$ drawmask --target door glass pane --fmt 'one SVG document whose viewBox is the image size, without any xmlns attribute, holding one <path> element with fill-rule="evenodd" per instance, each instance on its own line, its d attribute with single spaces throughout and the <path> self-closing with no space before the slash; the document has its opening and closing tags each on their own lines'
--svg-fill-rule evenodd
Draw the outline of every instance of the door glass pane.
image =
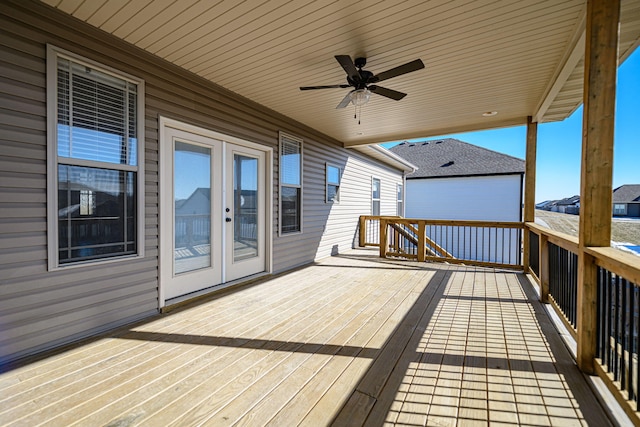
<svg viewBox="0 0 640 427">
<path fill-rule="evenodd" d="M 258 256 L 258 165 L 258 159 L 235 154 L 233 165 L 234 170 L 233 197 L 234 214 L 233 223 L 234 249 L 234 261 L 242 260 Z"/>
<path fill-rule="evenodd" d="M 178 141 L 175 144 L 174 163 L 174 208 L 175 228 L 174 241 L 174 270 L 175 274 L 211 267 L 210 245 L 211 241 L 211 149 Z"/>
</svg>

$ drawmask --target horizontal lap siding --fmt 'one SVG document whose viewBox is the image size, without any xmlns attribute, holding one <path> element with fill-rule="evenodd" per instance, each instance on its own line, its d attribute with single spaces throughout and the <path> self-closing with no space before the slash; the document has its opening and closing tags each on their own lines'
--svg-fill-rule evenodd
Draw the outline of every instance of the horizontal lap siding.
<svg viewBox="0 0 640 427">
<path fill-rule="evenodd" d="M 158 305 L 158 176 L 159 138 L 158 119 L 160 115 L 274 148 L 273 235 L 274 271 L 282 271 L 330 254 L 334 244 L 342 251 L 352 246 L 358 215 L 370 213 L 370 177 L 374 170 L 383 182 L 383 196 L 387 193 L 394 199 L 382 207 L 395 214 L 395 184 L 391 187 L 391 181 L 401 179 L 398 173 L 343 148 L 323 135 L 214 85 L 38 2 L 0 2 L 0 202 L 0 363 L 94 334 L 156 313 Z M 145 257 L 98 265 L 48 272 L 46 230 L 46 46 L 47 42 L 145 80 L 145 224 Z M 295 236 L 278 237 L 278 131 L 284 131 L 304 139 L 304 234 Z M 336 165 L 346 164 L 341 203 L 333 206 L 324 203 L 324 165 L 327 160 Z"/>
<path fill-rule="evenodd" d="M 280 271 L 315 260 L 348 250 L 357 245 L 358 220 L 360 215 L 371 215 L 371 185 L 372 177 L 380 178 L 381 184 L 381 215 L 396 215 L 396 195 L 397 185 L 402 183 L 402 174 L 397 170 L 390 168 L 348 149 L 329 147 L 315 143 L 311 140 L 304 140 L 303 148 L 303 232 L 277 237 L 274 243 L 274 272 Z M 325 163 L 342 168 L 339 203 L 326 203 L 325 174 Z"/>
<path fill-rule="evenodd" d="M 0 106 L 0 331 L 0 362 L 6 361 L 111 328 L 157 312 L 157 263 L 153 254 L 157 252 L 157 228 L 148 229 L 145 244 L 149 250 L 145 259 L 123 261 L 119 263 L 47 272 L 46 204 L 46 161 L 47 157 L 46 134 L 46 41 L 57 41 L 36 25 L 22 30 L 16 20 L 1 13 L 0 18 L 0 92 L 3 100 Z M 157 177 L 148 174 L 146 178 L 157 188 Z M 2 4 L 2 11 L 11 15 L 10 5 Z M 147 197 L 147 204 L 158 198 L 151 192 Z M 147 215 L 154 209 L 148 206 Z M 148 170 L 153 171 L 153 165 L 148 165 Z"/>
</svg>

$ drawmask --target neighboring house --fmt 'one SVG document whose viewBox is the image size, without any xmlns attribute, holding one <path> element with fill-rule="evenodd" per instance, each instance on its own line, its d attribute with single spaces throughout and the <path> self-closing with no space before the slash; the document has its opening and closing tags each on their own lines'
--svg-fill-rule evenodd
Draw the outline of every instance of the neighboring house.
<svg viewBox="0 0 640 427">
<path fill-rule="evenodd" d="M 626 184 L 628 185 L 623 185 L 613 190 L 613 216 L 640 217 L 640 184 Z"/>
<path fill-rule="evenodd" d="M 2 227 L 0 270 L 1 307 L 0 312 L 0 364 L 153 315 L 167 305 L 220 288 L 250 276 L 282 272 L 353 247 L 360 214 L 396 215 L 404 174 L 414 170 L 411 164 L 378 147 L 345 148 L 340 142 L 199 77 L 96 28 L 37 2 L 25 7 L 6 3 L 0 12 L 0 25 L 3 29 L 2 97 L 12 100 L 0 109 L 4 149 L 0 166 L 0 220 Z M 197 223 L 181 223 L 189 214 Z"/>
<path fill-rule="evenodd" d="M 580 206 L 580 195 L 574 195 L 574 196 L 559 200 L 554 203 L 551 207 L 551 211 L 556 212 L 562 213 L 573 214 L 578 215 Z"/>
<path fill-rule="evenodd" d="M 456 139 L 449 138 L 412 143 L 404 142 L 389 150 L 417 166 L 416 171 L 406 176 L 405 210 L 404 217 L 412 218 L 501 221 L 520 221 L 522 217 L 522 187 L 524 172 L 524 160 L 470 144 Z"/>
<path fill-rule="evenodd" d="M 405 142 L 391 148 L 390 151 L 410 161 L 417 167 L 416 171 L 407 175 L 406 180 L 404 217 L 411 218 L 454 220 L 507 221 L 522 221 L 523 179 L 525 167 L 523 160 L 464 142 L 456 139 L 449 138 L 412 143 Z M 519 254 L 519 235 L 504 236 L 504 247 L 500 247 L 494 254 L 482 255 L 482 248 L 477 248 L 477 254 L 464 254 L 473 259 L 500 262 L 504 258 L 516 259 Z M 449 235 L 441 236 L 434 230 L 432 239 L 437 242 L 446 239 L 456 242 L 465 239 L 479 239 L 478 236 L 466 235 L 467 231 L 451 231 Z M 454 248 L 452 255 L 458 256 Z"/>
<path fill-rule="evenodd" d="M 550 206 L 556 201 L 553 200 L 548 200 L 536 204 L 535 207 L 536 209 L 545 210 L 550 210 Z"/>
</svg>

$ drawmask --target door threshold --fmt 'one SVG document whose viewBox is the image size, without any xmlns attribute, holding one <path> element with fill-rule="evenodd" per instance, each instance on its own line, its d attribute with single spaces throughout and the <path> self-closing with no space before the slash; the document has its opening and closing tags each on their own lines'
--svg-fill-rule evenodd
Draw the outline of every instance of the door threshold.
<svg viewBox="0 0 640 427">
<path fill-rule="evenodd" d="M 216 285 L 197 291 L 186 294 L 181 296 L 175 297 L 165 301 L 165 306 L 160 308 L 160 312 L 164 314 L 179 308 L 210 297 L 215 294 L 224 290 L 243 285 L 246 285 L 272 275 L 267 272 L 261 272 L 221 284 Z"/>
</svg>

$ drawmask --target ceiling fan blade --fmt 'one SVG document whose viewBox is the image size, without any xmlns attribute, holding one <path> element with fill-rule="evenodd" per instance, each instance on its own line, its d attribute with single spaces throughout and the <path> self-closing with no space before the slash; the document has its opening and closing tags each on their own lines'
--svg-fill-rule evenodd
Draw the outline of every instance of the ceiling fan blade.
<svg viewBox="0 0 640 427">
<path fill-rule="evenodd" d="M 352 91 L 348 93 L 343 99 L 336 107 L 336 109 L 339 109 L 344 108 L 351 102 L 351 98 L 350 96 L 353 91 Z"/>
<path fill-rule="evenodd" d="M 309 90 L 322 89 L 341 88 L 347 88 L 351 86 L 347 84 L 340 84 L 338 85 L 334 85 L 314 86 L 310 86 L 300 87 L 300 90 Z"/>
<path fill-rule="evenodd" d="M 371 78 L 370 81 L 372 83 L 379 82 L 385 80 L 415 71 L 425 68 L 424 63 L 419 59 L 418 59 L 399 66 L 391 69 L 376 75 Z"/>
<path fill-rule="evenodd" d="M 335 57 L 347 74 L 351 80 L 356 81 L 360 81 L 361 77 L 356 67 L 355 66 L 353 61 L 349 55 L 336 55 Z"/>
<path fill-rule="evenodd" d="M 378 86 L 372 85 L 367 88 L 372 92 L 398 101 L 405 97 L 408 94 L 397 91 Z"/>
</svg>

